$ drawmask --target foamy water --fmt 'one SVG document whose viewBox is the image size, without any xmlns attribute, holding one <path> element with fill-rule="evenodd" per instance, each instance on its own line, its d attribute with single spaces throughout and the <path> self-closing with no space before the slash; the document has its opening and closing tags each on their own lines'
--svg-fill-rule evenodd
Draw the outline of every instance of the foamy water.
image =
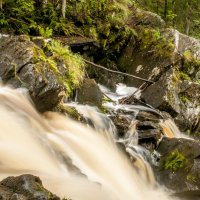
<svg viewBox="0 0 200 200">
<path fill-rule="evenodd" d="M 24 92 L 23 93 L 18 90 L 14 90 L 7 87 L 1 86 L 0 91 L 0 150 L 1 154 L 0 175 L 1 179 L 11 175 L 19 175 L 25 173 L 29 173 L 40 176 L 45 186 L 54 193 L 62 197 L 69 197 L 75 200 L 125 200 L 147 200 L 169 200 L 173 199 L 167 195 L 163 190 L 156 188 L 148 181 L 143 168 L 138 168 L 136 162 L 131 163 L 118 149 L 114 143 L 110 145 L 111 141 L 104 136 L 85 126 L 69 119 L 56 113 L 46 113 L 44 117 L 37 113 Z M 73 170 L 71 166 L 75 166 L 78 170 Z M 70 165 L 67 160 L 71 160 Z M 137 153 L 135 157 L 137 162 Z"/>
</svg>

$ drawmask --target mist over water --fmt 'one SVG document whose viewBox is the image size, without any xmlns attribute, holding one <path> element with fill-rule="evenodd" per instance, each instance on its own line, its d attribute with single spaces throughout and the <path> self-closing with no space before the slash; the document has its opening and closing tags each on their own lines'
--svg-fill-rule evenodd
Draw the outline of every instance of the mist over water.
<svg viewBox="0 0 200 200">
<path fill-rule="evenodd" d="M 24 91 L 16 90 L 1 85 L 0 90 L 0 178 L 2 179 L 8 176 L 17 175 L 28 173 L 39 176 L 42 180 L 45 187 L 58 195 L 62 197 L 69 197 L 75 200 L 147 200 L 173 200 L 162 189 L 157 187 L 155 182 L 148 181 L 147 172 L 152 174 L 150 167 L 138 167 L 138 162 L 142 162 L 136 152 L 132 162 L 118 149 L 113 140 L 87 127 L 59 114 L 50 112 L 43 115 L 38 114 L 30 102 L 29 98 Z M 146 166 L 146 162 L 141 164 Z"/>
</svg>

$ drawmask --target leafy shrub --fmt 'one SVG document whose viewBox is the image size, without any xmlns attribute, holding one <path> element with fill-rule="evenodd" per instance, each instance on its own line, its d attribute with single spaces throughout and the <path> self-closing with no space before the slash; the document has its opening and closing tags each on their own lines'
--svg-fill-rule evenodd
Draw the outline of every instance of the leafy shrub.
<svg viewBox="0 0 200 200">
<path fill-rule="evenodd" d="M 53 35 L 64 35 L 68 36 L 73 35 L 86 36 L 95 39 L 107 53 L 120 50 L 126 42 L 130 35 L 136 33 L 126 25 L 126 20 L 130 14 L 129 10 L 129 6 L 131 6 L 133 1 L 129 0 L 71 0 L 66 2 L 66 18 L 63 17 L 61 10 L 62 8 L 61 1 L 53 1 L 49 0 L 47 4 L 40 0 L 6 0 L 3 5 L 3 11 L 0 11 L 0 26 L 6 28 L 10 31 L 19 34 L 40 35 L 46 37 L 50 37 Z"/>
</svg>

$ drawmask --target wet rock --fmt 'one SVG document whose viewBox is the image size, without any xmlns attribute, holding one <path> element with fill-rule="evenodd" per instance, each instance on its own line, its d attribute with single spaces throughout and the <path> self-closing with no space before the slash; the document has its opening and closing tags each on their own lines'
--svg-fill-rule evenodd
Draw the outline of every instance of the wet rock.
<svg viewBox="0 0 200 200">
<path fill-rule="evenodd" d="M 124 115 L 116 114 L 117 115 L 110 116 L 110 117 L 115 125 L 118 133 L 118 137 L 122 138 L 125 137 L 125 136 L 127 133 L 129 129 L 130 123 L 131 125 L 131 120 L 128 116 Z"/>
<path fill-rule="evenodd" d="M 165 74 L 154 84 L 150 86 L 143 92 L 142 97 L 145 101 L 161 111 L 165 111 L 169 113 L 175 120 L 180 129 L 184 131 L 190 130 L 194 134 L 193 132 L 198 132 L 194 130 L 197 125 L 199 120 L 200 110 L 200 85 L 194 82 L 185 80 L 181 80 L 180 76 L 180 72 L 176 69 L 171 69 Z"/>
<path fill-rule="evenodd" d="M 139 47 L 139 42 L 135 42 L 135 41 L 136 40 L 132 39 L 123 51 L 121 55 L 118 59 L 118 68 L 122 71 L 126 71 L 124 72 L 149 80 L 158 80 L 159 77 L 168 69 L 169 69 L 171 63 L 173 62 L 170 57 L 161 57 L 158 59 L 156 55 L 152 54 L 157 50 L 149 49 L 144 49 Z M 130 77 L 126 77 L 125 76 L 124 81 L 128 86 L 140 87 L 144 82 L 144 81 Z"/>
<path fill-rule="evenodd" d="M 158 153 L 161 155 L 158 168 L 154 166 L 154 170 L 157 177 L 158 181 L 177 193 L 186 193 L 191 191 L 199 193 L 200 189 L 200 143 L 197 141 L 181 138 L 180 139 L 176 138 L 163 138 L 159 145 L 157 149 Z"/>
<path fill-rule="evenodd" d="M 142 121 L 150 121 L 154 122 L 159 123 L 160 119 L 160 116 L 159 116 L 154 113 L 152 113 L 144 111 L 139 111 L 139 112 L 136 117 L 137 120 Z"/>
<path fill-rule="evenodd" d="M 182 130 L 187 131 L 185 130 L 189 130 L 189 133 L 193 135 L 198 135 L 199 130 L 198 129 L 198 125 L 200 118 L 200 84 L 186 80 L 182 82 L 180 86 L 179 98 L 181 102 L 181 113 L 175 118 L 176 122 Z"/>
<path fill-rule="evenodd" d="M 1 199 L 2 199 L 9 200 L 7 199 L 14 200 L 29 200 L 27 199 L 36 200 L 57 200 L 61 199 L 44 188 L 41 181 L 38 177 L 32 175 L 26 174 L 28 175 L 23 175 L 15 177 L 9 177 L 5 179 L 0 182 L 0 189 Z"/>
<path fill-rule="evenodd" d="M 100 90 L 98 85 L 95 81 L 94 79 L 84 79 L 83 83 L 82 84 L 78 90 L 77 93 L 77 101 L 82 104 L 86 104 L 94 106 L 101 107 L 102 103 L 102 99 L 103 97 L 101 90 Z"/>
<path fill-rule="evenodd" d="M 147 149 L 152 150 L 154 150 L 156 147 L 163 134 L 162 129 L 159 124 L 152 121 L 139 121 L 136 126 L 136 129 L 138 133 L 138 140 L 139 144 Z"/>
<path fill-rule="evenodd" d="M 187 131 L 192 134 L 198 134 L 198 126 L 200 119 L 200 111 L 199 107 L 200 103 L 199 90 L 200 66 L 200 40 L 188 36 L 181 33 L 174 29 L 166 29 L 157 16 L 155 21 L 148 20 L 145 16 L 150 14 L 136 10 L 127 23 L 135 29 L 138 35 L 136 38 L 132 38 L 127 45 L 118 59 L 118 66 L 121 70 L 134 75 L 137 76 L 155 81 L 154 85 L 147 84 L 141 96 L 147 103 L 158 109 L 169 113 L 175 120 L 179 127 L 183 131 Z M 141 86 L 144 82 L 143 81 L 131 78 L 125 78 L 125 82 L 129 85 L 137 87 Z"/>
<path fill-rule="evenodd" d="M 118 137 L 124 139 L 132 139 L 130 138 L 137 136 L 134 134 L 137 134 L 138 143 L 142 146 L 149 150 L 154 150 L 157 146 L 158 142 L 164 134 L 162 128 L 159 124 L 159 118 L 152 120 L 145 121 L 142 117 L 140 121 L 133 118 L 134 117 L 129 114 L 131 113 L 118 113 L 118 114 L 110 116 L 117 129 Z M 151 116 L 151 114 L 148 115 Z"/>
<path fill-rule="evenodd" d="M 115 73 L 109 72 L 105 70 L 91 66 L 88 70 L 89 77 L 90 77 L 94 78 L 97 82 L 109 88 L 113 91 L 117 90 L 116 89 L 116 85 L 119 83 L 122 83 L 124 79 L 124 76 Z M 106 58 L 98 61 L 98 64 L 112 70 L 117 71 L 118 71 L 117 65 L 115 61 L 111 60 Z"/>
<path fill-rule="evenodd" d="M 126 46 L 117 60 L 118 68 L 122 71 L 147 79 L 158 80 L 159 77 L 169 69 L 171 65 L 175 62 L 176 58 L 174 52 L 173 38 L 167 38 L 164 33 L 165 22 L 161 18 L 161 17 L 153 13 L 136 9 L 130 17 L 128 21 L 128 25 L 136 31 L 138 37 L 131 38 L 127 46 Z M 139 87 L 143 82 L 143 81 L 129 77 L 125 77 L 125 83 L 132 86 Z"/>
<path fill-rule="evenodd" d="M 55 107 L 62 99 L 65 94 L 65 88 L 64 86 L 52 68 L 44 61 L 46 58 L 44 52 L 32 42 L 30 40 L 28 36 L 10 36 L 8 37 L 1 37 L 0 40 L 0 76 L 3 82 L 11 85 L 16 88 L 21 87 L 27 88 L 34 102 L 39 110 L 42 111 L 49 110 Z"/>
<path fill-rule="evenodd" d="M 154 13 L 147 11 L 141 10 L 137 8 L 133 11 L 134 13 L 129 19 L 127 23 L 129 26 L 134 27 L 136 25 L 143 25 L 147 26 L 151 28 L 159 28 L 161 29 L 165 27 L 166 26 L 165 22 L 160 16 L 155 13 Z"/>
<path fill-rule="evenodd" d="M 154 107 L 162 111 L 165 111 L 169 113 L 173 116 L 176 117 L 180 112 L 180 101 L 178 96 L 179 90 L 180 81 L 177 77 L 177 71 L 173 69 L 170 69 L 167 73 L 162 76 L 156 83 L 150 86 L 143 92 L 142 97 L 144 100 L 145 98 L 146 103 L 150 104 Z"/>
<path fill-rule="evenodd" d="M 166 32 L 163 32 L 164 35 L 167 39 L 172 38 L 175 46 L 175 53 L 181 54 L 183 55 L 186 51 L 190 51 L 193 56 L 198 60 L 200 60 L 200 40 L 194 38 L 187 35 L 181 33 L 175 29 L 169 28 L 164 31 Z"/>
</svg>

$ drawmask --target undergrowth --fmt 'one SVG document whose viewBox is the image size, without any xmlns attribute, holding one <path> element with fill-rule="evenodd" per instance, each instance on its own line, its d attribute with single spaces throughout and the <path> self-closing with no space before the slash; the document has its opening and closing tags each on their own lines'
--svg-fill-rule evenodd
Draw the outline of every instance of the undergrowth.
<svg viewBox="0 0 200 200">
<path fill-rule="evenodd" d="M 43 51 L 36 51 L 34 56 L 35 62 L 38 66 L 36 68 L 41 70 L 44 68 L 50 68 L 57 76 L 66 88 L 68 92 L 68 94 L 70 94 L 74 88 L 78 87 L 82 81 L 85 73 L 84 66 L 84 62 L 79 54 L 75 54 L 70 51 L 68 47 L 63 47 L 61 43 L 57 41 L 53 40 L 51 40 L 51 41 L 45 44 L 46 51 L 47 51 L 51 52 L 50 56 L 47 57 Z M 37 72 L 40 73 L 40 71 Z"/>
<path fill-rule="evenodd" d="M 65 9 L 66 17 L 63 17 L 61 9 L 62 6 L 61 1 L 48 0 L 46 4 L 45 1 L 39 0 L 6 0 L 3 4 L 3 8 L 0 12 L 0 27 L 2 31 L 17 34 L 39 35 L 47 38 L 55 35 L 72 36 L 70 35 L 86 36 L 94 39 L 102 48 L 105 52 L 119 51 L 121 47 L 125 44 L 130 35 L 135 34 L 134 30 L 130 28 L 126 25 L 126 21 L 130 13 L 129 7 L 133 4 L 131 0 L 67 0 Z"/>
</svg>

